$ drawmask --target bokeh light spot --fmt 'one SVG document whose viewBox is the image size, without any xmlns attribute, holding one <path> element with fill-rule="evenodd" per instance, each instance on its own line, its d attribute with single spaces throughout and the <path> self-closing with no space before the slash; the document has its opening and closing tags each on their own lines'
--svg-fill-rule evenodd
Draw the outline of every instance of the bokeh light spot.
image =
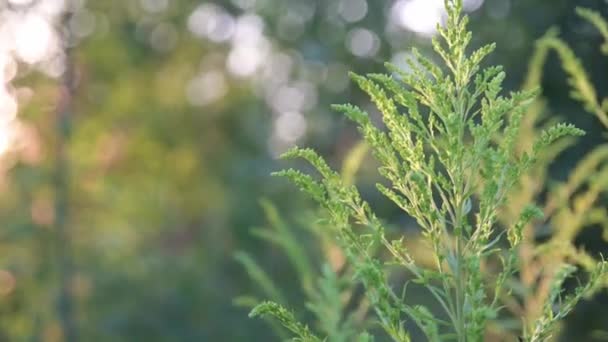
<svg viewBox="0 0 608 342">
<path fill-rule="evenodd" d="M 228 85 L 224 74 L 218 70 L 213 70 L 202 74 L 189 82 L 186 89 L 186 95 L 188 100 L 192 105 L 199 106 L 205 106 L 214 102 L 222 98 L 228 90 Z"/>
<path fill-rule="evenodd" d="M 353 23 L 357 22 L 363 19 L 367 15 L 368 9 L 368 5 L 366 0 L 341 0 L 338 6 L 338 10 L 340 15 L 346 22 Z"/>
<path fill-rule="evenodd" d="M 95 29 L 96 20 L 95 15 L 90 11 L 86 10 L 82 10 L 75 13 L 70 20 L 68 24 L 71 33 L 81 38 L 85 37 L 92 34 Z"/>
<path fill-rule="evenodd" d="M 16 53 L 25 63 L 33 64 L 41 61 L 47 56 L 53 43 L 53 33 L 50 25 L 46 19 L 35 13 L 29 13 L 20 18 L 14 18 L 19 21 L 15 28 L 15 36 L 14 34 Z"/>
<path fill-rule="evenodd" d="M 30 4 L 33 0 L 8 0 L 9 3 L 13 5 L 20 6 L 20 5 L 22 6 Z"/>
<path fill-rule="evenodd" d="M 347 47 L 352 54 L 358 57 L 373 57 L 377 52 L 379 48 L 380 41 L 377 35 L 373 32 L 369 30 L 361 28 L 357 28 L 350 31 L 347 36 Z"/>
<path fill-rule="evenodd" d="M 303 115 L 297 112 L 287 112 L 282 114 L 275 120 L 275 128 L 277 136 L 283 141 L 288 143 L 292 143 L 296 141 L 304 135 L 306 131 L 307 125 L 306 120 Z"/>
<path fill-rule="evenodd" d="M 228 40 L 231 38 L 235 28 L 234 18 L 222 8 L 216 5 L 208 4 L 202 4 L 189 16 L 187 23 L 189 30 L 197 36 L 201 38 L 205 38 L 215 42 L 223 42 Z"/>
<path fill-rule="evenodd" d="M 431 36 L 436 33 L 438 24 L 443 25 L 446 18 L 446 13 L 443 0 L 397 0 L 390 11 L 394 21 L 401 27 L 425 36 Z M 464 10 L 469 12 L 477 10 L 483 4 L 483 0 L 464 0 Z"/>
</svg>

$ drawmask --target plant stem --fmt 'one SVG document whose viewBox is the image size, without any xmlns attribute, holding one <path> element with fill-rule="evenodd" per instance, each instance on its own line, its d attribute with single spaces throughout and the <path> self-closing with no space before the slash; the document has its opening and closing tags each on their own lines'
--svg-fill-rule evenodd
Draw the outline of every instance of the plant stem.
<svg viewBox="0 0 608 342">
<path fill-rule="evenodd" d="M 456 252 L 457 271 L 456 274 L 456 310 L 457 324 L 456 330 L 459 342 L 466 342 L 466 332 L 464 318 L 464 310 L 465 284 L 465 279 L 462 265 L 464 257 L 463 258 L 462 243 L 462 236 L 457 233 Z M 457 223 L 458 230 L 462 229 L 460 214 L 457 212 Z"/>
</svg>

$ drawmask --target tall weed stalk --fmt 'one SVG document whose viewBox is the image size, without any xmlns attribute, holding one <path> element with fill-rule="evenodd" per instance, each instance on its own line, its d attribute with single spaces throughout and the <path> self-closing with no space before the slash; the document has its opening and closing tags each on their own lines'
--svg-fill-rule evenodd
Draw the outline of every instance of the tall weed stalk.
<svg viewBox="0 0 608 342">
<path fill-rule="evenodd" d="M 433 258 L 432 265 L 419 263 L 408 248 L 403 236 L 393 237 L 355 187 L 327 165 L 313 150 L 296 148 L 286 153 L 283 158 L 303 158 L 318 171 L 318 178 L 290 168 L 275 174 L 289 179 L 323 207 L 329 224 L 325 226 L 345 255 L 355 281 L 362 284 L 378 324 L 393 341 L 411 341 L 406 321 L 414 323 L 430 341 L 482 341 L 493 323 L 500 319 L 501 310 L 511 299 L 514 285 L 526 270 L 525 252 L 530 242 L 529 227 L 543 218 L 544 210 L 532 204 L 533 196 L 514 196 L 522 181 L 550 151 L 563 144 L 564 138 L 582 136 L 584 132 L 569 124 L 556 123 L 541 131 L 530 146 L 522 146 L 518 140 L 538 91 L 532 88 L 502 96 L 502 82 L 506 76 L 501 67 L 482 67 L 481 62 L 495 49 L 492 43 L 469 53 L 468 48 L 472 35 L 467 29 L 468 18 L 462 15 L 462 0 L 445 1 L 448 17 L 445 27 L 438 27 L 439 35 L 433 41 L 433 48 L 442 60 L 441 67 L 414 50 L 408 73 L 391 64 L 385 64 L 390 74 L 351 75 L 352 79 L 367 93 L 381 112 L 386 131 L 375 127 L 366 112 L 353 105 L 338 105 L 333 107 L 355 122 L 380 165 L 379 172 L 387 181 L 377 185 L 378 190 L 417 222 Z M 594 292 L 604 281 L 607 266 L 604 261 L 590 261 L 589 276 L 572 294 L 564 295 L 562 285 L 576 270 L 571 258 L 561 258 L 559 264 L 543 274 L 547 290 L 538 305 L 540 309 L 525 325 L 522 338 L 526 341 L 545 341 L 550 337 L 557 323 L 584 297 Z M 250 315 L 273 317 L 293 335 L 295 341 L 333 341 L 331 333 L 322 329 L 315 331 L 297 320 L 292 312 L 276 302 L 264 302 L 253 308 Z M 413 282 L 425 288 L 443 312 L 435 312 L 426 306 L 410 304 L 406 285 L 398 292 L 388 278 L 387 265 L 395 265 L 411 275 Z M 502 215 L 514 200 L 518 201 L 516 219 Z M 374 338 L 366 332 L 358 332 L 349 339 L 355 341 L 370 341 Z M 390 257 L 384 259 L 379 251 L 385 251 Z M 530 200 L 521 204 L 521 198 Z M 491 272 L 489 265 L 496 265 Z"/>
</svg>

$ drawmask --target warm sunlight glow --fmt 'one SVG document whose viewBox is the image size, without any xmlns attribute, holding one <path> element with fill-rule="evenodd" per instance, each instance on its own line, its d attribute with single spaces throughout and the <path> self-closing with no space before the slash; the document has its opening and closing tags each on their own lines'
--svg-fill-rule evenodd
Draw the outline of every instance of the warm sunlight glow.
<svg viewBox="0 0 608 342">
<path fill-rule="evenodd" d="M 443 0 L 398 0 L 393 7 L 393 11 L 399 25 L 412 31 L 425 35 L 431 35 L 435 33 L 437 24 L 443 21 L 445 11 L 443 7 Z"/>
<path fill-rule="evenodd" d="M 393 6 L 392 11 L 393 18 L 398 25 L 409 30 L 425 36 L 433 36 L 436 32 L 437 24 L 443 25 L 446 17 L 446 13 L 444 7 L 444 0 L 397 0 Z M 465 11 L 475 11 L 483 4 L 483 0 L 469 0 L 464 2 L 464 7 Z"/>
<path fill-rule="evenodd" d="M 18 57 L 28 64 L 33 64 L 39 62 L 47 57 L 54 44 L 54 36 L 50 23 L 37 13 L 31 13 L 20 17 L 15 17 L 14 30 L 15 51 Z"/>
<path fill-rule="evenodd" d="M 38 1 L 26 0 L 8 0 L 12 6 L 3 6 L 0 10 L 0 156 L 13 149 L 19 140 L 20 122 L 17 117 L 18 107 L 18 94 L 21 88 L 15 88 L 11 82 L 16 76 L 21 65 L 26 68 L 33 67 L 53 77 L 61 76 L 63 68 L 55 64 L 62 61 L 60 33 L 56 29 L 57 20 L 65 5 L 64 0 L 42 0 Z M 78 22 L 83 25 L 83 19 Z M 81 19 L 85 17 L 75 15 Z"/>
</svg>

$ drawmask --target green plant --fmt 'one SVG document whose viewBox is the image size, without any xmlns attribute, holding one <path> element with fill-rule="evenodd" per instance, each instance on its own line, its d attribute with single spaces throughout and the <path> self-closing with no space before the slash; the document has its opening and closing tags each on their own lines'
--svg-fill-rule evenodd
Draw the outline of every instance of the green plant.
<svg viewBox="0 0 608 342">
<path fill-rule="evenodd" d="M 608 144 L 602 144 L 588 153 L 575 165 L 566 181 L 553 181 L 552 186 L 547 189 L 546 200 L 542 207 L 545 219 L 534 224 L 527 225 L 522 232 L 523 241 L 519 252 L 520 270 L 516 288 L 521 289 L 517 294 L 521 301 L 509 300 L 507 306 L 515 315 L 523 317 L 523 325 L 531 326 L 543 312 L 543 304 L 549 297 L 551 276 L 564 262 L 580 266 L 584 272 L 592 274 L 598 266 L 596 259 L 588 252 L 575 246 L 575 239 L 585 229 L 594 225 L 603 226 L 604 232 L 608 232 L 608 213 L 602 199 L 608 192 Z M 539 40 L 530 64 L 528 76 L 524 88 L 529 89 L 540 84 L 543 68 L 549 52 L 555 51 L 562 62 L 563 68 L 569 77 L 568 81 L 573 99 L 578 101 L 608 129 L 607 99 L 600 102 L 596 91 L 581 63 L 567 44 L 557 37 L 557 30 L 551 30 Z M 515 187 L 509 195 L 513 199 L 500 214 L 502 224 L 508 225 L 515 219 L 514 215 L 527 203 L 537 198 L 544 189 L 548 176 L 547 171 L 555 156 L 576 141 L 572 139 L 564 139 L 561 143 L 555 144 L 540 155 L 536 164 L 527 174 L 522 175 L 519 186 Z M 519 132 L 517 150 L 522 151 L 530 148 L 530 139 L 537 131 L 537 127 L 544 125 L 547 120 L 547 110 L 546 101 L 540 97 L 530 106 Z M 585 9 L 578 8 L 577 13 L 598 28 L 604 39 L 608 42 L 608 24 L 598 13 Z M 602 48 L 603 53 L 608 54 L 606 42 Z M 539 239 L 547 240 L 538 244 Z"/>
<path fill-rule="evenodd" d="M 360 296 L 356 283 L 351 282 L 354 270 L 349 264 L 344 262 L 344 253 L 336 242 L 331 231 L 324 222 L 315 219 L 316 212 L 305 211 L 300 213 L 300 219 L 296 223 L 285 221 L 276 207 L 269 200 L 262 200 L 261 204 L 269 227 L 251 229 L 252 233 L 257 237 L 277 247 L 287 259 L 294 270 L 301 285 L 301 291 L 306 299 L 307 312 L 291 313 L 296 317 L 303 317 L 312 312 L 314 326 L 326 335 L 329 342 L 351 342 L 368 324 L 369 302 Z M 241 264 L 266 298 L 282 305 L 288 305 L 287 297 L 268 273 L 247 252 L 237 252 L 235 258 Z M 347 154 L 340 174 L 344 182 L 351 184 L 369 148 L 364 143 L 360 143 Z M 255 295 L 239 296 L 235 301 L 237 305 L 252 308 L 260 302 Z M 277 336 L 284 339 L 287 331 L 281 326 L 270 320 L 271 326 Z M 310 238 L 310 247 L 314 248 L 313 252 L 308 251 L 302 244 L 301 235 Z M 277 308 L 272 304 L 268 308 Z M 292 329 L 297 326 L 288 326 Z"/>
<path fill-rule="evenodd" d="M 353 80 L 368 94 L 379 109 L 388 133 L 374 126 L 365 112 L 355 106 L 341 105 L 335 107 L 356 123 L 380 165 L 379 172 L 390 184 L 378 184 L 378 190 L 417 221 L 433 254 L 434 266 L 424 268 L 406 249 L 402 236 L 390 237 L 383 224 L 353 185 L 347 184 L 311 149 L 294 149 L 285 154 L 284 158 L 303 158 L 313 165 L 321 176 L 321 181 L 292 168 L 276 174 L 288 178 L 325 208 L 331 229 L 354 271 L 355 279 L 363 285 L 380 326 L 394 341 L 410 341 L 410 335 L 403 322 L 408 319 L 415 323 L 430 341 L 482 341 L 490 323 L 498 318 L 503 298 L 509 294 L 509 283 L 521 266 L 518 262 L 525 226 L 544 215 L 541 209 L 529 204 L 522 208 L 517 219 L 504 230 L 498 228 L 499 213 L 523 175 L 531 170 L 542 153 L 562 137 L 583 135 L 582 131 L 569 124 L 556 124 L 543 131 L 527 151 L 517 150 L 517 140 L 527 106 L 537 94 L 536 90 L 516 92 L 507 97 L 499 95 L 505 74 L 500 67 L 481 68 L 481 62 L 494 48 L 493 44 L 484 46 L 468 55 L 466 51 L 472 35 L 466 29 L 467 17 L 462 15 L 462 1 L 446 1 L 448 20 L 445 28 L 439 27 L 440 38 L 433 39 L 433 47 L 446 65 L 444 70 L 414 50 L 408 74 L 387 63 L 393 75 L 373 74 L 364 77 L 352 73 Z M 569 296 L 562 295 L 562 284 L 575 270 L 573 265 L 564 264 L 554 270 L 550 276 L 548 296 L 542 304 L 542 313 L 522 332 L 525 341 L 543 341 L 549 337 L 557 321 L 565 316 L 581 298 L 592 292 L 600 284 L 607 264 L 601 260 L 585 282 Z M 406 285 L 399 295 L 387 278 L 387 265 L 398 265 L 411 276 L 413 282 L 426 288 L 442 309 L 443 313 L 434 313 L 428 307 L 408 304 Z M 272 316 L 290 330 L 298 341 L 323 341 L 310 328 L 298 322 L 288 310 L 278 304 L 266 302 L 254 307 L 250 316 Z M 389 253 L 387 258 L 380 257 L 378 251 L 383 247 Z M 495 272 L 487 271 L 485 265 L 499 265 Z M 362 333 L 358 340 L 370 340 L 370 334 Z"/>
</svg>

